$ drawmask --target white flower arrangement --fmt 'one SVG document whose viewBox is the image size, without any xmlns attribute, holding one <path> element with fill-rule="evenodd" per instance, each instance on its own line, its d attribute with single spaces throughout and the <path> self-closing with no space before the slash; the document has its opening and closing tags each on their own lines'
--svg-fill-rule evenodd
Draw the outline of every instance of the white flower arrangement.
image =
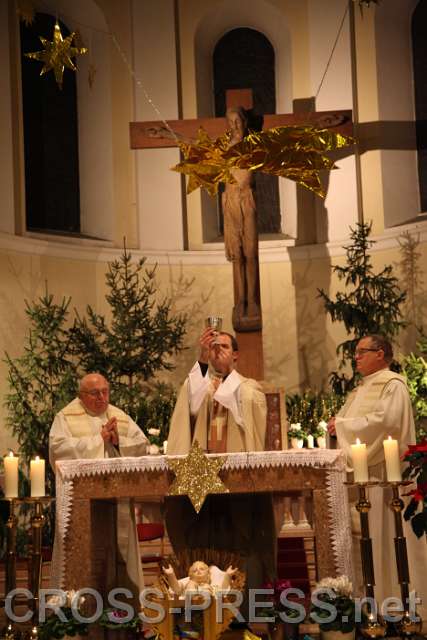
<svg viewBox="0 0 427 640">
<path fill-rule="evenodd" d="M 321 631 L 340 631 L 343 633 L 349 633 L 353 631 L 356 625 L 355 610 L 355 602 L 352 593 L 352 584 L 346 574 L 336 578 L 325 578 L 318 583 L 314 591 L 316 595 L 316 599 L 312 601 L 310 616 L 311 620 L 319 625 Z M 333 613 L 333 619 L 329 618 L 331 613 Z"/>
<path fill-rule="evenodd" d="M 289 429 L 288 430 L 288 437 L 291 438 L 303 439 L 306 435 L 302 427 L 300 422 L 296 422 L 298 423 L 293 423 L 291 424 Z"/>
<path fill-rule="evenodd" d="M 47 601 L 51 606 L 72 608 L 72 605 L 76 605 L 74 601 L 78 592 L 74 590 L 65 591 L 59 590 L 55 590 L 59 592 L 58 593 L 49 597 Z M 85 602 L 85 596 L 79 596 L 77 602 L 77 609 Z"/>
<path fill-rule="evenodd" d="M 323 420 L 321 420 L 317 425 L 317 430 L 319 431 L 323 431 L 324 434 L 326 434 L 327 430 L 327 422 L 326 422 Z"/>
<path fill-rule="evenodd" d="M 154 444 L 150 444 L 147 450 L 149 455 L 158 455 L 160 451 L 160 449 L 158 445 Z"/>
<path fill-rule="evenodd" d="M 337 595 L 352 598 L 353 591 L 353 587 L 351 582 L 345 574 L 336 578 L 328 577 L 323 579 L 316 584 L 316 589 L 328 588 L 333 590 Z"/>
</svg>

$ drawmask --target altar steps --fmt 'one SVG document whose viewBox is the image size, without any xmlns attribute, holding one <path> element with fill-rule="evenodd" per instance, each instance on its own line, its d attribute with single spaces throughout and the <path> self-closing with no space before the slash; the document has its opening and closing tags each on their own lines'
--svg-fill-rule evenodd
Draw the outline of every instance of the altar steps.
<svg viewBox="0 0 427 640">
<path fill-rule="evenodd" d="M 314 585 L 316 580 L 315 570 L 314 539 L 312 536 L 299 537 L 293 537 L 288 536 L 278 538 L 277 565 L 277 576 L 278 580 L 290 580 L 291 586 L 302 590 L 306 596 L 310 595 L 311 589 Z"/>
</svg>

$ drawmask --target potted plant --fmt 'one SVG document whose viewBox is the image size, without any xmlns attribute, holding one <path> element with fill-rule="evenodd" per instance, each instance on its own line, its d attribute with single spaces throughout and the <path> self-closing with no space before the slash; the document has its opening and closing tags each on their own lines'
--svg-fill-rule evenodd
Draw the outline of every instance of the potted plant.
<svg viewBox="0 0 427 640">
<path fill-rule="evenodd" d="M 290 442 L 292 448 L 297 449 L 303 448 L 304 443 L 304 439 L 306 435 L 305 431 L 301 428 L 301 423 L 297 422 L 290 425 L 290 427 L 288 430 L 288 435 Z"/>
<path fill-rule="evenodd" d="M 62 615 L 58 615 L 53 609 L 51 614 L 42 622 L 37 626 L 37 637 L 41 640 L 50 640 L 53 638 L 59 640 L 63 638 L 66 640 L 71 637 L 76 640 L 82 636 L 87 636 L 89 632 L 89 623 L 79 621 L 75 615 L 76 608 L 81 613 L 80 609 L 86 598 L 78 596 L 78 592 L 72 590 L 65 592 L 65 601 L 61 600 L 61 596 L 50 596 L 49 603 L 52 607 L 56 605 Z"/>
<path fill-rule="evenodd" d="M 316 586 L 312 599 L 312 603 L 310 615 L 310 619 L 314 622 L 319 624 L 321 635 L 323 640 L 353 640 L 355 636 L 355 604 L 352 592 L 352 585 L 347 576 L 341 576 L 337 578 L 326 578 L 320 581 Z"/>
<path fill-rule="evenodd" d="M 138 615 L 133 616 L 129 621 L 125 610 L 105 609 L 102 614 L 98 622 L 101 627 L 114 631 L 118 638 L 138 638 L 142 629 L 142 622 Z"/>
<path fill-rule="evenodd" d="M 412 480 L 416 482 L 417 487 L 406 494 L 412 497 L 404 512 L 404 517 L 406 521 L 411 521 L 411 525 L 414 532 L 420 539 L 422 535 L 427 535 L 427 437 L 421 442 L 414 445 L 410 445 L 403 458 L 408 463 L 408 467 L 403 471 L 403 477 Z"/>
<path fill-rule="evenodd" d="M 326 448 L 326 440 L 327 428 L 327 424 L 324 420 L 320 420 L 316 426 L 315 430 L 313 435 L 315 436 L 318 448 L 322 448 L 322 449 Z"/>
<path fill-rule="evenodd" d="M 291 588 L 291 584 L 289 580 L 280 579 L 267 583 L 262 587 L 271 591 L 271 601 L 270 605 L 260 610 L 257 615 L 268 620 L 269 635 L 271 640 L 297 640 L 299 632 L 299 624 L 301 621 L 301 608 L 292 608 L 285 605 L 284 602 L 289 602 L 288 593 Z"/>
</svg>

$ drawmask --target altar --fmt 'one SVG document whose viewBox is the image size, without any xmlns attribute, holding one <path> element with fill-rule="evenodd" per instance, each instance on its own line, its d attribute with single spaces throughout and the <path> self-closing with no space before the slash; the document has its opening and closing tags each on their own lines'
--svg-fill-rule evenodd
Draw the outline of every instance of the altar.
<svg viewBox="0 0 427 640">
<path fill-rule="evenodd" d="M 87 460 L 70 460 L 57 462 L 56 484 L 56 543 L 52 566 L 52 586 L 67 590 L 92 587 L 103 591 L 104 580 L 102 573 L 105 561 L 114 551 L 106 533 L 115 501 L 122 498 L 162 498 L 167 495 L 174 476 L 168 468 L 168 459 L 178 459 L 184 456 L 145 456 L 137 458 L 122 458 Z M 271 492 L 278 495 L 288 491 L 311 491 L 313 505 L 313 523 L 318 579 L 344 574 L 351 577 L 351 537 L 344 457 L 340 450 L 315 449 L 222 454 L 226 460 L 219 474 L 230 493 Z"/>
</svg>

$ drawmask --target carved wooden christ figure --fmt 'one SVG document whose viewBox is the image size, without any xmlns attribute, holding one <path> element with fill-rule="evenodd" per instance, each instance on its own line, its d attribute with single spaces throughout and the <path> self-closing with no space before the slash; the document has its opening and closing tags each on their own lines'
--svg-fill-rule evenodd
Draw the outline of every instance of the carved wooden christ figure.
<svg viewBox="0 0 427 640">
<path fill-rule="evenodd" d="M 227 259 L 232 262 L 234 290 L 233 326 L 236 331 L 260 330 L 262 326 L 259 279 L 258 240 L 256 205 L 254 189 L 254 172 L 244 169 L 235 168 L 231 170 L 235 183 L 226 182 L 222 197 L 222 207 L 224 219 L 224 234 L 225 250 Z M 247 120 L 245 110 L 241 107 L 233 107 L 228 109 L 226 114 L 228 129 L 230 133 L 229 147 L 242 141 L 247 133 Z"/>
<path fill-rule="evenodd" d="M 257 218 L 254 185 L 254 172 L 246 169 L 234 168 L 230 170 L 235 182 L 226 182 L 222 196 L 222 208 L 224 220 L 224 241 L 227 260 L 232 261 L 234 292 L 234 305 L 232 315 L 232 323 L 235 331 L 258 331 L 262 329 L 262 322 L 260 298 Z M 246 111 L 242 106 L 228 108 L 226 113 L 227 131 L 229 135 L 228 148 L 240 143 L 248 132 Z M 146 129 L 146 133 L 149 137 L 176 139 L 191 144 L 197 141 L 177 132 L 173 133 L 165 127 L 156 125 Z"/>
<path fill-rule="evenodd" d="M 218 180 L 225 184 L 222 196 L 222 206 L 224 217 L 224 237 L 227 260 L 232 261 L 234 289 L 233 328 L 238 332 L 262 330 L 259 274 L 257 217 L 252 156 L 254 151 L 258 151 L 257 166 L 260 152 L 270 166 L 268 172 L 294 180 L 320 194 L 319 170 L 332 168 L 333 162 L 323 155 L 323 151 L 334 149 L 350 144 L 343 137 L 352 133 L 351 111 L 327 112 L 310 112 L 294 114 L 270 114 L 263 117 L 266 133 L 274 127 L 288 128 L 284 135 L 289 137 L 281 143 L 280 137 L 263 139 L 264 131 L 248 136 L 245 108 L 228 103 L 226 118 L 210 118 L 164 122 L 139 122 L 130 124 L 131 148 L 136 149 L 181 146 L 181 142 L 187 143 L 191 149 L 180 164 L 173 168 L 190 176 L 188 192 L 200 186 L 206 187 L 212 196 L 217 192 Z M 221 180 L 220 173 L 224 169 L 233 180 Z M 284 150 L 286 157 L 278 161 L 271 158 Z M 207 139 L 200 139 L 200 130 L 207 134 Z M 199 157 L 202 169 L 198 172 L 196 167 Z M 230 154 L 234 156 L 235 163 L 230 162 Z M 228 147 L 221 147 L 225 139 Z M 228 139 L 223 134 L 227 127 Z M 220 142 L 217 148 L 215 141 L 216 137 Z M 271 165 L 275 165 L 275 170 L 271 171 Z M 311 137 L 316 138 L 311 145 Z M 312 127 L 322 130 L 317 132 Z"/>
</svg>

